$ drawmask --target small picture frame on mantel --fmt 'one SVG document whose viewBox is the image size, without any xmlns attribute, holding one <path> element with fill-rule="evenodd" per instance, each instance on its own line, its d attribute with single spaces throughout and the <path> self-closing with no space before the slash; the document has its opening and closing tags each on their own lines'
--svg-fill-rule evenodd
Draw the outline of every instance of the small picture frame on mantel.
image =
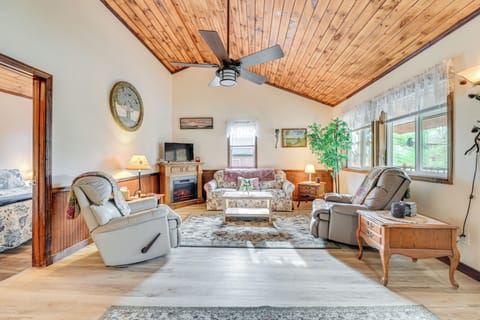
<svg viewBox="0 0 480 320">
<path fill-rule="evenodd" d="M 184 118 L 180 118 L 180 129 L 213 129 L 213 117 L 182 117 Z"/>
</svg>

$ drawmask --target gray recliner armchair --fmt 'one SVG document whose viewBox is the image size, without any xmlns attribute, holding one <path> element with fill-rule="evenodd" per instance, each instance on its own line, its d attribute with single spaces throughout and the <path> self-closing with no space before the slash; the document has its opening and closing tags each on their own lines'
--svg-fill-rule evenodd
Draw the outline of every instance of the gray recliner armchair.
<svg viewBox="0 0 480 320">
<path fill-rule="evenodd" d="M 327 193 L 323 199 L 318 199 L 313 202 L 310 226 L 311 234 L 315 236 L 347 244 L 357 245 L 356 235 L 357 223 L 357 210 L 389 210 L 392 203 L 403 199 L 407 191 L 411 181 L 405 171 L 400 168 L 390 167 L 375 167 L 369 172 L 356 192 L 353 196 L 345 194 Z"/>
<path fill-rule="evenodd" d="M 128 202 L 128 208 L 122 212 L 112 199 L 112 185 L 108 180 L 100 176 L 85 176 L 76 180 L 72 187 L 82 215 L 88 227 L 90 234 L 98 249 L 105 264 L 109 266 L 129 264 L 143 261 L 168 254 L 171 247 L 177 247 L 180 242 L 180 233 L 179 228 L 181 221 L 180 217 L 169 207 L 165 205 L 157 206 L 157 197 L 148 197 Z"/>
</svg>

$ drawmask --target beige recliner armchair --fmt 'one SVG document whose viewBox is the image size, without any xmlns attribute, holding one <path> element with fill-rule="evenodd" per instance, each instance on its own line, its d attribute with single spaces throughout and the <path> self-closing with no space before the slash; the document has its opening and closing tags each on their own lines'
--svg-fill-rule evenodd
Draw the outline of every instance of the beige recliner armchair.
<svg viewBox="0 0 480 320">
<path fill-rule="evenodd" d="M 72 187 L 80 208 L 81 214 L 85 220 L 91 236 L 97 247 L 105 264 L 109 266 L 129 264 L 143 261 L 168 254 L 171 247 L 177 247 L 180 241 L 179 232 L 180 218 L 170 207 L 163 205 L 157 206 L 157 197 L 149 197 L 127 202 L 129 208 L 122 213 L 111 198 L 112 192 L 112 185 L 108 180 L 100 176 L 85 176 L 76 180 Z"/>
<path fill-rule="evenodd" d="M 333 240 L 339 242 L 348 244 L 357 245 L 356 235 L 357 223 L 357 210 L 389 210 L 392 203 L 402 200 L 406 193 L 411 181 L 405 171 L 399 168 L 391 167 L 375 167 L 369 172 L 356 192 L 353 196 L 345 194 L 327 193 L 323 199 L 318 199 L 313 202 L 310 226 L 311 233 L 316 237 Z"/>
</svg>

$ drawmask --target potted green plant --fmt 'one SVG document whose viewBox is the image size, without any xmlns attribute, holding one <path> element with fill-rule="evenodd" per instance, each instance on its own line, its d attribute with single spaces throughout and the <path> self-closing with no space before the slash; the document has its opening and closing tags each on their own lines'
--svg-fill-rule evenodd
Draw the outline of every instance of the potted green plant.
<svg viewBox="0 0 480 320">
<path fill-rule="evenodd" d="M 314 123 L 308 126 L 308 135 L 309 147 L 311 150 L 317 157 L 318 162 L 325 166 L 327 169 L 331 170 L 331 174 L 334 181 L 335 192 L 340 192 L 339 171 L 345 166 L 348 155 L 348 151 L 352 148 L 350 131 L 346 122 L 337 118 L 335 118 L 327 125 L 323 127 L 320 124 Z"/>
</svg>

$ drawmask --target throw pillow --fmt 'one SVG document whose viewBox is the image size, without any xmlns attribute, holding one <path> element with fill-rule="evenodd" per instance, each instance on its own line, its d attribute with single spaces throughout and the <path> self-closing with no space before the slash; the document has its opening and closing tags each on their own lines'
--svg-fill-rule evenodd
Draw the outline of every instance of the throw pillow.
<svg viewBox="0 0 480 320">
<path fill-rule="evenodd" d="M 260 190 L 259 183 L 259 179 L 257 178 L 252 178 L 248 179 L 243 177 L 238 177 L 237 180 L 237 189 L 241 191 Z"/>
</svg>

